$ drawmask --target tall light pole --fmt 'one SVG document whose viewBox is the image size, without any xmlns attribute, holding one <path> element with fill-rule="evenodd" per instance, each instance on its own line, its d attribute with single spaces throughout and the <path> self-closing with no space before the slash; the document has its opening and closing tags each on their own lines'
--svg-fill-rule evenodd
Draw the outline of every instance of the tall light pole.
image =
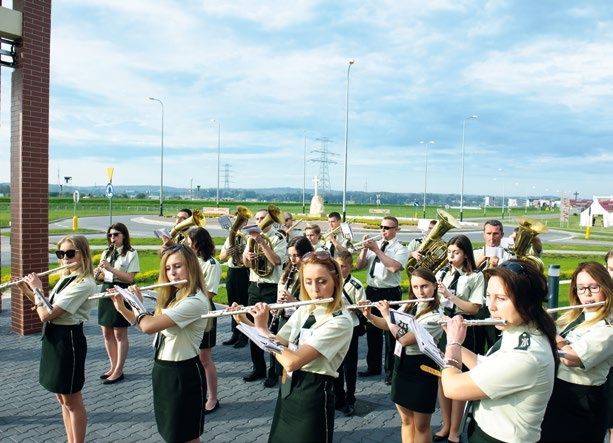
<svg viewBox="0 0 613 443">
<path fill-rule="evenodd" d="M 219 208 L 219 202 L 220 180 L 220 124 L 218 120 L 212 118 L 211 122 L 216 123 L 218 127 L 218 144 L 217 149 L 218 147 L 217 158 L 217 186 L 216 203 L 216 207 Z"/>
<path fill-rule="evenodd" d="M 302 214 L 306 214 L 305 204 L 305 200 L 306 178 L 306 146 L 307 140 L 306 135 L 306 131 L 304 131 L 304 149 L 303 170 L 303 182 L 302 203 Z"/>
<path fill-rule="evenodd" d="M 427 181 L 428 159 L 428 148 L 430 144 L 434 144 L 436 142 L 432 141 L 426 142 L 422 141 L 418 142 L 421 144 L 425 144 L 426 149 L 425 158 L 425 164 L 424 185 L 424 189 L 423 210 L 423 217 L 425 220 L 426 216 L 426 208 L 427 186 Z"/>
<path fill-rule="evenodd" d="M 348 61 L 349 64 L 347 74 L 346 104 L 345 134 L 345 141 L 344 164 L 344 180 L 342 202 L 342 219 L 344 223 L 346 220 L 346 199 L 347 177 L 347 166 L 348 144 L 348 124 L 349 102 L 349 79 L 350 71 L 351 67 L 355 62 L 354 58 Z"/>
<path fill-rule="evenodd" d="M 464 143 L 465 129 L 466 121 L 470 119 L 475 119 L 479 118 L 478 115 L 474 115 L 467 117 L 463 120 L 462 139 L 461 163 L 461 190 L 460 213 L 460 221 L 463 221 L 463 207 L 464 185 Z"/>
<path fill-rule="evenodd" d="M 163 216 L 163 181 L 164 173 L 163 175 L 164 147 L 164 106 L 163 102 L 159 99 L 151 97 L 148 98 L 151 100 L 156 101 L 160 103 L 162 111 L 161 126 L 161 154 L 160 177 L 160 209 L 159 216 Z"/>
</svg>

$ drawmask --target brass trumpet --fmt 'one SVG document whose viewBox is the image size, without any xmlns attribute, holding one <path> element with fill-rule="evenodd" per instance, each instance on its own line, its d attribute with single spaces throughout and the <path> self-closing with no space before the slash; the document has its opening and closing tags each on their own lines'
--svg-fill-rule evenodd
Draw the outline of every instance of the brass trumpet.
<svg viewBox="0 0 613 443">
<path fill-rule="evenodd" d="M 360 242 L 350 245 L 348 245 L 348 251 L 352 253 L 358 252 L 362 250 L 364 248 L 364 244 L 370 241 L 378 241 L 382 239 L 382 235 L 377 235 L 377 236 L 370 238 L 368 238 Z"/>
</svg>

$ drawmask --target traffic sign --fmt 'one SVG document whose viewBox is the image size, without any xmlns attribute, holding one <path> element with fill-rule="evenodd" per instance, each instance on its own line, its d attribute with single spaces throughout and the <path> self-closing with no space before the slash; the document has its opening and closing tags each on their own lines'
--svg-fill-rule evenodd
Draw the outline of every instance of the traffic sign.
<svg viewBox="0 0 613 443">
<path fill-rule="evenodd" d="M 419 206 L 419 202 L 417 201 L 414 202 L 414 207 L 418 207 Z"/>
<path fill-rule="evenodd" d="M 113 186 L 111 182 L 109 182 L 106 187 L 106 194 L 107 198 L 112 198 L 113 196 Z"/>
<path fill-rule="evenodd" d="M 79 202 L 79 191 L 77 191 L 75 190 L 73 194 L 73 200 L 75 204 Z"/>
</svg>

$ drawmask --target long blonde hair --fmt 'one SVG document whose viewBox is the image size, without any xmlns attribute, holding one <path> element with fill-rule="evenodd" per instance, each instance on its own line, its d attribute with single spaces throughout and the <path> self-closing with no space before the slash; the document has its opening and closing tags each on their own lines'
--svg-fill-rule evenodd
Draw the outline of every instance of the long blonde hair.
<svg viewBox="0 0 613 443">
<path fill-rule="evenodd" d="M 185 287 L 179 289 L 174 286 L 166 286 L 158 288 L 157 304 L 155 310 L 155 314 L 161 314 L 163 309 L 173 306 L 188 296 L 194 294 L 199 290 L 205 295 L 205 283 L 198 259 L 194 251 L 186 245 L 180 244 L 169 248 L 163 253 L 159 273 L 158 283 L 167 283 L 170 281 L 167 276 L 166 269 L 166 264 L 169 257 L 175 254 L 180 254 L 183 258 L 186 267 L 188 271 L 188 281 Z"/>
<path fill-rule="evenodd" d="M 343 280 L 339 264 L 325 251 L 318 252 L 311 252 L 305 255 L 309 257 L 303 259 L 301 263 L 300 281 L 301 287 L 301 300 L 312 300 L 304 284 L 304 271 L 306 266 L 313 264 L 321 265 L 325 267 L 334 281 L 335 286 L 333 294 L 333 301 L 327 304 L 326 314 L 330 315 L 335 312 L 343 308 L 344 305 L 342 299 Z M 311 310 L 315 309 L 317 305 L 312 305 Z M 319 258 L 326 256 L 328 258 Z"/>
<path fill-rule="evenodd" d="M 81 256 L 81 274 L 77 277 L 77 281 L 83 280 L 86 277 L 91 276 L 93 279 L 93 263 L 88 241 L 86 237 L 81 235 L 67 235 L 60 239 L 57 245 L 58 250 L 64 242 L 69 242 L 74 245 L 75 249 L 79 251 Z M 74 267 L 60 271 L 62 276 L 66 276 L 75 271 Z"/>
</svg>

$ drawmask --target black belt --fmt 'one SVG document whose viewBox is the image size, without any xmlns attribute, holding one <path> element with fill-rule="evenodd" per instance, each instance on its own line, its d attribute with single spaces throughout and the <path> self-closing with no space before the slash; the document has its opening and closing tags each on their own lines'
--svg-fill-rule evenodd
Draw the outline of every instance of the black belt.
<svg viewBox="0 0 613 443">
<path fill-rule="evenodd" d="M 369 286 L 366 288 L 374 292 L 387 291 L 393 290 L 397 290 L 401 287 L 400 286 L 392 287 L 381 288 L 370 286 Z"/>
<path fill-rule="evenodd" d="M 276 287 L 279 285 L 276 283 L 270 283 L 260 282 L 260 283 L 252 281 L 251 283 L 257 286 L 258 287 L 264 288 L 271 287 Z"/>
</svg>

